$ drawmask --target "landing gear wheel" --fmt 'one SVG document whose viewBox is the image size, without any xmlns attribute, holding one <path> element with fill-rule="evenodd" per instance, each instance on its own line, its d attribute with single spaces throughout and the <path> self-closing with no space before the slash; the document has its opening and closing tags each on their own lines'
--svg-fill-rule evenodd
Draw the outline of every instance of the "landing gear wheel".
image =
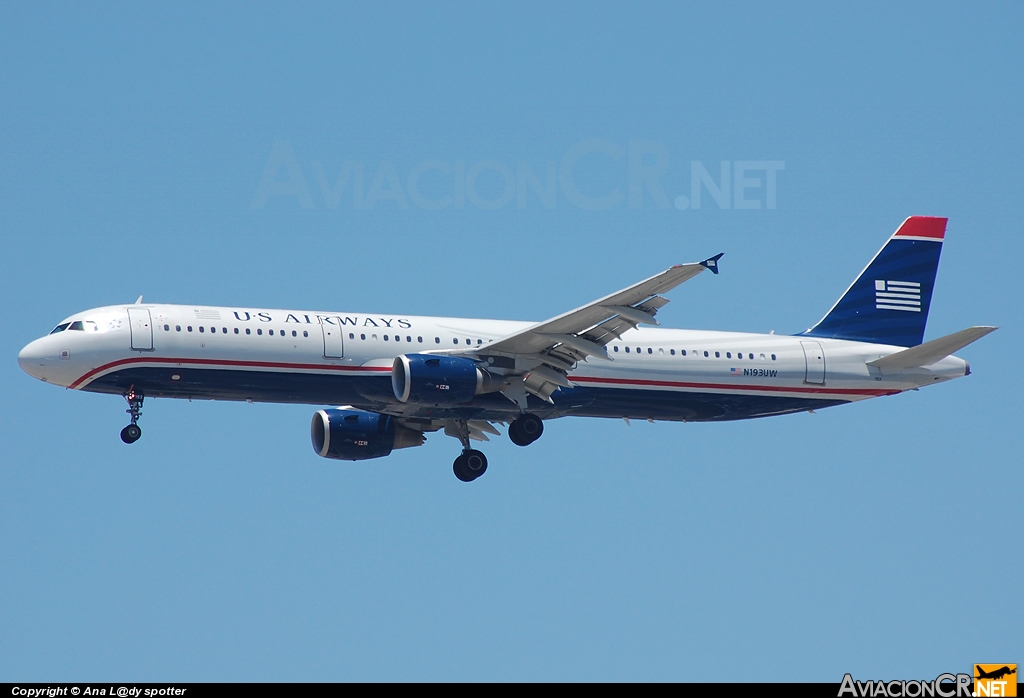
<svg viewBox="0 0 1024 698">
<path fill-rule="evenodd" d="M 122 429 L 120 435 L 123 442 L 127 444 L 131 444 L 137 441 L 141 436 L 141 428 L 135 424 L 130 424 Z"/>
<path fill-rule="evenodd" d="M 510 424 L 508 434 L 513 443 L 519 446 L 527 446 L 539 439 L 543 432 L 543 423 L 541 419 L 534 414 L 524 413 Z"/>
<path fill-rule="evenodd" d="M 467 471 L 465 464 L 465 459 L 464 455 L 461 455 L 455 459 L 453 466 L 453 472 L 458 479 L 463 482 L 471 482 L 475 477 Z"/>
<path fill-rule="evenodd" d="M 530 442 L 522 433 L 518 420 L 511 422 L 508 428 L 508 436 L 513 443 L 518 446 L 526 446 L 530 444 Z"/>
<path fill-rule="evenodd" d="M 468 450 L 463 453 L 463 456 L 466 470 L 473 474 L 473 478 L 475 479 L 483 475 L 487 468 L 488 464 L 486 456 L 481 452 L 477 450 Z"/>
<path fill-rule="evenodd" d="M 454 461 L 453 468 L 453 472 L 460 481 L 465 482 L 470 482 L 481 476 L 487 470 L 487 460 L 485 455 L 479 451 L 470 449 L 465 451 Z"/>
</svg>

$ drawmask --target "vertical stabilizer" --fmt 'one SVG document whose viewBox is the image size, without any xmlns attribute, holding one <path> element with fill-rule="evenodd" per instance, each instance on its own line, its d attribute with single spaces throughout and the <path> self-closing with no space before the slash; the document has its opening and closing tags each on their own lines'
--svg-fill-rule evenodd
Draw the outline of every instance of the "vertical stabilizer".
<svg viewBox="0 0 1024 698">
<path fill-rule="evenodd" d="M 911 347 L 922 343 L 947 222 L 947 218 L 912 216 L 903 223 L 821 321 L 802 334 L 806 336 L 852 340 Z"/>
</svg>

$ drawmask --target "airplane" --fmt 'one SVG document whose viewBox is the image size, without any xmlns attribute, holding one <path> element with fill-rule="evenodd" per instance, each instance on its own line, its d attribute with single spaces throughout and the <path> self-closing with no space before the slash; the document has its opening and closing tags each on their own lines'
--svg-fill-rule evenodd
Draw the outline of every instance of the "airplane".
<svg viewBox="0 0 1024 698">
<path fill-rule="evenodd" d="M 546 420 L 569 416 L 694 422 L 739 420 L 815 410 L 898 393 L 971 374 L 969 364 L 954 353 L 998 328 L 976 326 L 923 343 L 947 218 L 915 216 L 907 218 L 823 318 L 811 328 L 794 336 L 659 328 L 656 314 L 668 301 L 663 294 L 706 271 L 718 275 L 720 254 L 697 263 L 682 264 L 578 308 L 539 323 L 457 318 L 142 303 L 101 307 L 74 314 L 22 349 L 17 360 L 24 371 L 41 381 L 75 390 L 122 395 L 131 421 L 120 434 L 128 445 L 140 439 L 139 419 L 145 397 L 330 405 L 312 416 L 311 438 L 314 451 L 324 458 L 355 461 L 388 456 L 393 450 L 423 445 L 427 433 L 440 432 L 459 440 L 463 448 L 452 469 L 462 482 L 471 482 L 487 471 L 487 457 L 472 444 L 500 434 L 495 424 L 506 425 L 509 438 L 521 447 L 540 439 Z"/>
<path fill-rule="evenodd" d="M 990 679 L 997 680 L 1009 675 L 1016 673 L 1016 668 L 1011 669 L 1010 667 L 1005 665 L 998 669 L 988 672 L 981 669 L 980 665 L 975 665 L 977 675 L 975 679 Z"/>
</svg>

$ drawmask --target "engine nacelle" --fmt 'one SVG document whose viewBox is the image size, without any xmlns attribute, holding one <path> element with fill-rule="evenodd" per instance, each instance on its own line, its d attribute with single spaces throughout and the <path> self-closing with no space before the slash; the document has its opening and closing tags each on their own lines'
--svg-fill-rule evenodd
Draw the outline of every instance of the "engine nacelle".
<svg viewBox="0 0 1024 698">
<path fill-rule="evenodd" d="M 363 460 L 387 456 L 394 449 L 423 445 L 425 438 L 421 432 L 401 426 L 392 416 L 352 409 L 325 409 L 314 414 L 311 425 L 311 437 L 314 450 L 322 457 L 343 460 Z"/>
<path fill-rule="evenodd" d="M 504 380 L 500 377 L 479 369 L 474 361 L 467 358 L 425 354 L 410 354 L 396 357 L 393 364 L 392 383 L 395 397 L 403 403 L 424 404 L 440 406 L 450 406 L 470 402 L 476 395 L 500 391 L 504 386 Z"/>
</svg>

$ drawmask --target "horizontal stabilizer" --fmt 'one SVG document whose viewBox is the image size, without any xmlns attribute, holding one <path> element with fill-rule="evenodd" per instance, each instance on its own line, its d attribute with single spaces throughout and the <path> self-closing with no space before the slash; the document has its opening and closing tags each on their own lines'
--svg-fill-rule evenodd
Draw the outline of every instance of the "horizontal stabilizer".
<svg viewBox="0 0 1024 698">
<path fill-rule="evenodd" d="M 999 328 L 990 326 L 979 326 L 969 328 L 919 345 L 870 362 L 869 366 L 885 369 L 903 369 L 928 366 L 937 362 Z"/>
</svg>

